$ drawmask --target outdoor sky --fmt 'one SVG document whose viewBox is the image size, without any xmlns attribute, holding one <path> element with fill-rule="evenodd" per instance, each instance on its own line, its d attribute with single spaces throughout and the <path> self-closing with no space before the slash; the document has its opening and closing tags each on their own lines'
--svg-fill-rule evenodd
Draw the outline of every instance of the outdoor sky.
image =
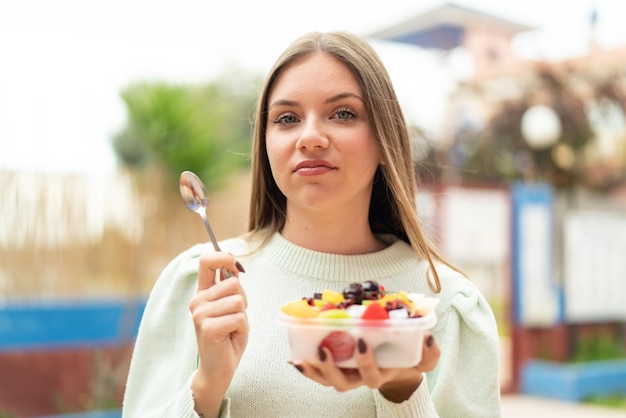
<svg viewBox="0 0 626 418">
<path fill-rule="evenodd" d="M 109 139 L 124 125 L 125 115 L 118 93 L 129 83 L 144 80 L 162 80 L 176 82 L 196 82 L 209 81 L 226 70 L 237 67 L 263 74 L 286 45 L 302 33 L 312 30 L 347 30 L 364 35 L 397 23 L 443 3 L 439 1 L 402 0 L 366 1 L 361 0 L 271 1 L 249 0 L 109 0 L 105 1 L 63 0 L 0 0 L 0 169 L 105 173 L 113 171 L 114 161 Z M 524 57 L 555 59 L 583 54 L 588 44 L 590 14 L 595 6 L 598 12 L 598 39 L 606 49 L 626 45 L 626 0 L 532 0 L 518 1 L 484 0 L 467 1 L 457 0 L 458 4 L 539 28 L 534 32 L 519 36 L 515 46 Z M 375 46 L 388 68 L 410 120 L 435 130 L 447 92 L 452 88 L 454 79 L 463 73 L 463 66 L 459 63 L 443 70 L 436 55 L 414 47 L 376 42 Z"/>
</svg>

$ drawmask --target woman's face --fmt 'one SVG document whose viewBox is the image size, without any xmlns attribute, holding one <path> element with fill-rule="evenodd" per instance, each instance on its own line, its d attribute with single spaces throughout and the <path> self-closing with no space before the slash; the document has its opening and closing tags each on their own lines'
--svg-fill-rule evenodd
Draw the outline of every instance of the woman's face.
<svg viewBox="0 0 626 418">
<path fill-rule="evenodd" d="M 364 208 L 368 211 L 374 174 L 380 161 L 379 153 L 359 84 L 347 66 L 335 58 L 325 53 L 315 53 L 295 62 L 282 71 L 275 81 L 268 98 L 268 111 L 266 135 L 266 147 L 273 176 L 278 186 L 286 197 L 288 210 L 301 209 L 354 211 Z"/>
</svg>

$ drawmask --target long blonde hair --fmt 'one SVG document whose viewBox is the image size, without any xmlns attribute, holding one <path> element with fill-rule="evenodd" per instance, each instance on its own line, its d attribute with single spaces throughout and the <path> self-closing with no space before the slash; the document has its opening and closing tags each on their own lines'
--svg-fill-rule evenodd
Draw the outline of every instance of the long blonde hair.
<svg viewBox="0 0 626 418">
<path fill-rule="evenodd" d="M 428 261 L 430 267 L 429 284 L 433 292 L 441 292 L 441 283 L 434 265 L 434 259 L 453 268 L 428 241 L 417 213 L 415 202 L 416 188 L 413 161 L 407 126 L 388 73 L 374 49 L 363 39 L 350 33 L 340 32 L 319 33 L 315 32 L 300 37 L 288 47 L 278 59 L 268 74 L 259 95 L 254 128 L 252 162 L 252 189 L 248 229 L 252 233 L 267 233 L 267 237 L 283 228 L 286 217 L 286 197 L 279 189 L 273 178 L 266 149 L 266 135 L 268 98 L 277 76 L 294 61 L 313 53 L 321 52 L 331 55 L 345 64 L 352 72 L 360 86 L 380 153 L 382 162 L 375 175 L 369 213 L 371 232 L 392 234 L 410 244 L 417 254 Z"/>
</svg>

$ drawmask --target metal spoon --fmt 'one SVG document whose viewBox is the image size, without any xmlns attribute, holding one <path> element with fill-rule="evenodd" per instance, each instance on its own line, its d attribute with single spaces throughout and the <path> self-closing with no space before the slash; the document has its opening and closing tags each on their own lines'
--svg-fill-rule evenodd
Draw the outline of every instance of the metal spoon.
<svg viewBox="0 0 626 418">
<path fill-rule="evenodd" d="M 198 214 L 202 219 L 210 238 L 215 251 L 221 251 L 211 227 L 206 216 L 206 212 L 209 201 L 207 192 L 205 186 L 198 176 L 192 172 L 185 171 L 180 174 L 179 187 L 181 196 L 187 207 L 192 211 Z M 233 276 L 233 273 L 227 269 L 223 269 L 222 273 L 225 279 Z M 236 266 L 241 273 L 245 271 L 242 265 L 237 260 Z"/>
</svg>

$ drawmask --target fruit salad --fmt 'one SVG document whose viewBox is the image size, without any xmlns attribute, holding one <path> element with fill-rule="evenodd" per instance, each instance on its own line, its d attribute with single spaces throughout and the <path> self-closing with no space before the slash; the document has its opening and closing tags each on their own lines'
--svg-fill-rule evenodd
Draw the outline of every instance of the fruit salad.
<svg viewBox="0 0 626 418">
<path fill-rule="evenodd" d="M 365 319 L 370 320 L 419 318 L 427 315 L 437 303 L 438 299 L 428 298 L 421 294 L 410 294 L 403 291 L 397 292 L 386 292 L 383 286 L 372 280 L 361 283 L 353 283 L 347 286 L 341 293 L 330 290 L 325 290 L 320 293 L 316 293 L 311 297 L 304 297 L 300 300 L 289 302 L 281 307 L 281 311 L 285 314 L 295 318 L 306 318 Z"/>
<path fill-rule="evenodd" d="M 361 283 L 352 283 L 340 292 L 329 290 L 286 303 L 281 308 L 280 320 L 287 326 L 292 360 L 304 360 L 314 363 L 318 362 L 318 347 L 326 347 L 339 367 L 354 368 L 356 364 L 354 354 L 357 338 L 363 338 L 368 346 L 373 348 L 379 367 L 411 367 L 419 363 L 421 358 L 422 340 L 425 331 L 436 324 L 434 309 L 439 299 L 405 291 L 391 292 L 372 280 Z"/>
</svg>

